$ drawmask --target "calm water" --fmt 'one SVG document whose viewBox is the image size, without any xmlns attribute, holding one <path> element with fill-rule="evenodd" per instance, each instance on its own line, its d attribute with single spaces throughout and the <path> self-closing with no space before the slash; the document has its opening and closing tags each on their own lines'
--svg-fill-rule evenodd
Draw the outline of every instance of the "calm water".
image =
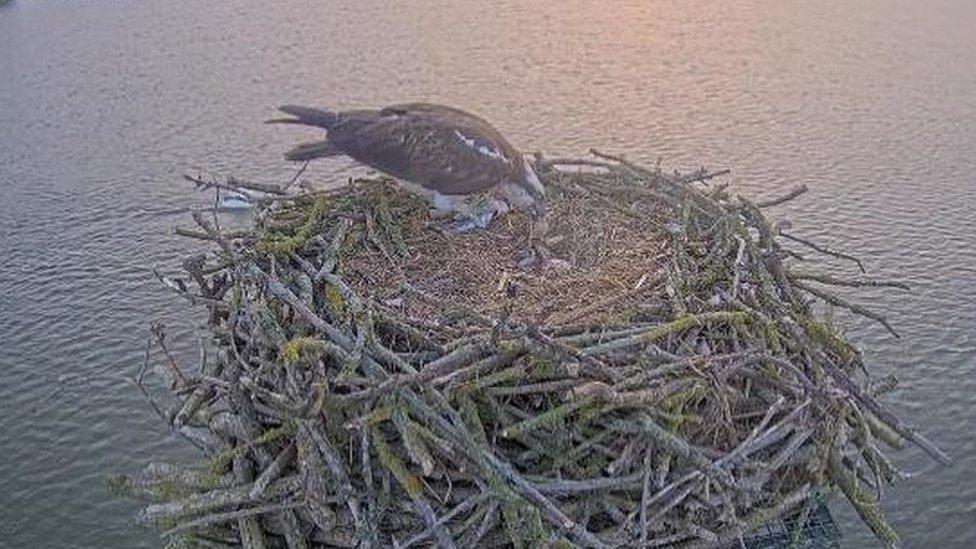
<svg viewBox="0 0 976 549">
<path fill-rule="evenodd" d="M 910 294 L 859 292 L 859 300 L 885 308 L 904 339 L 894 341 L 876 326 L 846 318 L 878 374 L 895 372 L 904 384 L 889 400 L 957 458 L 953 468 L 932 470 L 890 492 L 885 506 L 908 547 L 976 547 L 976 458 L 973 435 L 976 421 L 976 5 L 970 0 L 663 2 L 563 2 L 547 7 L 509 0 L 489 2 L 410 1 L 252 2 L 245 0 L 44 3 L 16 0 L 0 13 L 0 547 L 154 547 L 159 541 L 132 520 L 137 504 L 111 498 L 103 488 L 106 474 L 135 471 L 152 457 L 175 459 L 191 454 L 181 441 L 167 434 L 126 379 L 138 369 L 150 320 L 163 319 L 185 353 L 192 354 L 192 322 L 182 305 L 151 280 L 151 265 L 175 266 L 187 246 L 166 231 L 184 218 L 169 212 L 207 200 L 178 179 L 183 171 L 209 170 L 265 180 L 283 180 L 292 173 L 279 154 L 300 136 L 259 124 L 282 101 L 352 108 L 420 98 L 469 107 L 494 121 L 523 149 L 575 155 L 594 145 L 650 161 L 661 155 L 674 167 L 732 167 L 739 187 L 752 196 L 773 194 L 801 181 L 813 191 L 786 211 L 800 232 L 863 255 L 872 274 L 904 278 L 916 289 Z M 848 547 L 875 546 L 845 505 L 836 505 Z M 310 173 L 322 183 L 340 180 L 349 164 L 321 162 Z M 927 461 L 907 450 L 897 460 L 910 470 L 924 469 Z"/>
</svg>

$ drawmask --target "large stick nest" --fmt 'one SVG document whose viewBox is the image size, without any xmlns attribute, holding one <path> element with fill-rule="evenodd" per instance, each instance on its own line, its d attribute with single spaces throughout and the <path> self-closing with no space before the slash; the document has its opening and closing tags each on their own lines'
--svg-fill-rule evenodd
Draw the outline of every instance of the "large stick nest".
<svg viewBox="0 0 976 549">
<path fill-rule="evenodd" d="M 794 268 L 802 256 L 783 242 L 843 258 L 849 257 L 779 231 L 753 202 L 732 194 L 705 172 L 685 176 L 649 170 L 606 155 L 595 161 L 536 160 L 553 204 L 548 246 L 560 262 L 520 267 L 521 252 L 527 249 L 527 220 L 511 213 L 484 232 L 449 236 L 430 225 L 425 205 L 384 181 L 362 181 L 336 191 L 291 194 L 284 188 L 267 186 L 254 231 L 220 232 L 206 211 L 193 214 L 201 230 L 180 233 L 214 242 L 214 251 L 184 262 L 187 277 L 159 279 L 210 313 L 206 326 L 212 347 L 193 373 L 164 359 L 176 398 L 165 420 L 204 450 L 200 464 L 181 466 L 154 465 L 122 486 L 157 498 L 143 513 L 171 539 L 252 547 L 520 546 L 720 546 L 781 515 L 807 515 L 816 499 L 838 487 L 885 544 L 898 542 L 878 503 L 883 486 L 900 475 L 880 449 L 911 441 L 942 462 L 947 456 L 876 401 L 886 384 L 866 381 L 861 354 L 819 315 L 814 301 L 850 310 L 889 325 L 883 317 L 824 290 L 824 285 L 893 285 L 864 278 L 841 279 Z M 153 340 L 166 351 L 161 327 Z M 231 187 L 256 187 L 232 180 Z"/>
</svg>

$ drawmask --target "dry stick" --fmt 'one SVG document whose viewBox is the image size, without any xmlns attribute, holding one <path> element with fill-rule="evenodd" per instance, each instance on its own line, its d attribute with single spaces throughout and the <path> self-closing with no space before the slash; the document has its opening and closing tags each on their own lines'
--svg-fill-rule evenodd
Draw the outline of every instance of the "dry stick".
<svg viewBox="0 0 976 549">
<path fill-rule="evenodd" d="M 688 184 L 696 182 L 706 182 L 711 179 L 717 177 L 731 174 L 731 169 L 724 169 L 713 172 L 709 172 L 703 167 L 691 174 L 686 175 L 679 178 L 682 183 Z"/>
<path fill-rule="evenodd" d="M 374 478 L 371 452 L 372 444 L 371 440 L 372 430 L 363 425 L 360 429 L 360 474 L 365 488 L 366 496 L 362 518 L 357 524 L 357 536 L 360 540 L 360 545 L 368 547 L 378 543 L 377 520 L 378 505 L 374 485 Z"/>
<path fill-rule="evenodd" d="M 649 448 L 645 450 L 644 456 L 641 503 L 640 506 L 640 545 L 642 546 L 648 542 L 648 535 L 649 523 L 647 514 L 648 504 L 650 497 L 651 478 L 653 453 Z"/>
<path fill-rule="evenodd" d="M 177 520 L 185 518 L 207 514 L 214 511 L 231 507 L 238 507 L 266 500 L 283 497 L 293 493 L 299 484 L 297 477 L 291 476 L 274 481 L 265 492 L 260 501 L 252 499 L 249 494 L 251 485 L 236 486 L 229 488 L 219 488 L 202 493 L 193 494 L 181 499 L 169 502 L 149 505 L 140 513 L 140 518 L 147 522 L 156 522 L 167 519 Z"/>
<path fill-rule="evenodd" d="M 631 438 L 623 448 L 605 468 L 606 472 L 612 476 L 615 476 L 628 469 L 632 465 L 639 448 L 646 450 L 644 442 L 638 438 Z"/>
<path fill-rule="evenodd" d="M 828 275 L 815 274 L 811 273 L 787 272 L 787 277 L 791 280 L 812 280 L 823 284 L 839 286 L 854 287 L 890 287 L 902 289 L 907 291 L 911 290 L 910 286 L 904 282 L 888 280 L 866 279 L 844 279 Z"/>
<path fill-rule="evenodd" d="M 252 517 L 256 515 L 260 515 L 269 514 L 302 507 L 305 503 L 298 501 L 270 504 L 254 507 L 246 508 L 239 510 L 210 514 L 197 519 L 181 523 L 177 526 L 161 533 L 162 537 L 168 537 L 187 530 L 211 525 L 239 520 L 246 517 Z"/>
<path fill-rule="evenodd" d="M 807 192 L 808 188 L 806 184 L 799 184 L 792 189 L 785 195 L 777 198 L 755 202 L 755 205 L 760 208 L 770 207 L 782 204 L 791 200 Z"/>
<path fill-rule="evenodd" d="M 432 525 L 440 528 L 447 524 L 451 519 L 472 509 L 487 500 L 487 496 L 483 495 L 465 499 L 463 501 L 441 517 Z M 432 528 L 428 527 L 427 529 L 404 542 L 403 544 L 398 546 L 401 549 L 406 549 L 432 536 Z"/>
<path fill-rule="evenodd" d="M 588 159 L 566 158 L 554 158 L 552 159 L 542 159 L 536 163 L 543 170 L 558 166 L 584 166 L 611 169 L 617 166 L 616 165 L 608 162 L 597 161 Z"/>
<path fill-rule="evenodd" d="M 338 486 L 338 492 L 343 498 L 353 518 L 358 521 L 360 516 L 360 509 L 358 499 L 352 497 L 354 491 L 343 462 L 327 438 L 320 433 L 312 420 L 306 420 L 299 428 L 299 432 L 304 432 L 323 459 L 326 466 Z"/>
<path fill-rule="evenodd" d="M 680 533 L 661 538 L 649 540 L 639 546 L 643 549 L 648 549 L 667 546 L 674 546 L 680 542 L 695 538 L 691 533 Z"/>
<path fill-rule="evenodd" d="M 174 376 L 174 382 L 177 387 L 185 387 L 187 384 L 187 379 L 178 366 L 175 359 L 169 350 L 165 343 L 165 331 L 162 323 L 154 323 L 151 331 L 155 337 L 158 345 L 163 352 L 166 358 L 166 362 Z"/>
<path fill-rule="evenodd" d="M 290 443 L 285 449 L 280 452 L 272 462 L 258 477 L 255 481 L 249 495 L 253 499 L 260 497 L 270 483 L 280 477 L 285 468 L 289 466 L 296 456 L 296 447 L 294 443 Z"/>
<path fill-rule="evenodd" d="M 257 191 L 277 195 L 283 195 L 287 193 L 282 187 L 276 184 L 267 184 L 244 181 L 233 177 L 227 177 L 226 183 L 220 183 L 216 181 L 208 181 L 198 176 L 191 176 L 184 173 L 183 178 L 188 181 L 195 184 L 199 189 L 215 188 L 236 191 L 246 190 Z"/>
<path fill-rule="evenodd" d="M 306 170 L 308 166 L 310 161 L 305 161 L 300 168 L 290 180 L 281 187 L 282 192 L 286 192 L 293 185 Z"/>
<path fill-rule="evenodd" d="M 728 182 L 722 182 L 710 188 L 706 195 L 714 200 L 716 200 L 723 196 L 725 192 L 728 188 L 730 186 Z"/>
<path fill-rule="evenodd" d="M 334 478 L 338 486 L 340 495 L 347 497 L 351 496 L 354 490 L 350 481 L 349 476 L 341 456 L 330 442 L 328 437 L 321 433 L 321 422 L 313 420 L 306 420 L 301 427 L 317 449 L 321 455 L 327 468 Z"/>
<path fill-rule="evenodd" d="M 237 522 L 241 545 L 245 549 L 265 549 L 267 545 L 263 530 L 258 522 L 253 516 L 245 515 L 237 518 Z M 233 459 L 233 474 L 237 482 L 243 484 L 251 481 L 253 476 L 253 467 L 248 459 L 239 453 Z"/>
<path fill-rule="evenodd" d="M 900 338 L 900 336 L 889 323 L 885 317 L 864 307 L 849 302 L 831 294 L 794 280 L 793 283 L 796 287 L 805 291 L 819 298 L 829 304 L 847 309 L 854 313 L 879 322 L 883 326 L 896 338 Z"/>
<path fill-rule="evenodd" d="M 749 313 L 738 311 L 709 311 L 701 313 L 679 317 L 671 322 L 651 326 L 639 333 L 619 338 L 587 348 L 582 351 L 584 355 L 598 355 L 633 347 L 649 345 L 665 337 L 693 327 L 727 323 L 744 322 L 750 319 Z"/>
<path fill-rule="evenodd" d="M 308 545 L 306 541 L 306 535 L 298 521 L 298 518 L 295 511 L 291 509 L 284 509 L 275 513 L 275 515 L 282 525 L 285 541 L 288 549 L 308 549 Z"/>
<path fill-rule="evenodd" d="M 245 181 L 232 176 L 227 176 L 227 184 L 243 189 L 249 190 L 253 190 L 270 194 L 281 195 L 286 194 L 285 190 L 278 184 L 268 184 Z"/>
<path fill-rule="evenodd" d="M 470 542 L 470 547 L 478 546 L 478 544 L 495 524 L 499 505 L 497 501 L 493 501 L 487 509 L 483 520 L 475 534 L 474 538 Z"/>
<path fill-rule="evenodd" d="M 620 372 L 610 367 L 598 358 L 589 355 L 576 348 L 555 339 L 541 332 L 537 326 L 531 326 L 528 331 L 528 335 L 535 340 L 558 353 L 569 356 L 582 363 L 583 367 L 584 373 L 605 381 L 617 383 L 621 378 Z"/>
<path fill-rule="evenodd" d="M 483 342 L 479 341 L 472 344 L 462 346 L 447 354 L 423 366 L 420 371 L 413 374 L 406 374 L 391 376 L 374 386 L 357 393 L 350 394 L 349 398 L 359 399 L 378 398 L 400 387 L 411 385 L 422 385 L 438 377 L 465 367 L 482 359 L 488 354 L 488 348 Z"/>
<path fill-rule="evenodd" d="M 553 335 L 559 341 L 575 348 L 581 349 L 593 345 L 641 333 L 658 324 L 656 323 L 640 323 L 626 328 L 597 325 L 583 327 L 583 331 L 575 332 L 568 335 L 556 335 L 558 331 L 554 332 Z"/>
<path fill-rule="evenodd" d="M 733 267 L 734 273 L 732 288 L 732 299 L 737 299 L 741 278 L 742 271 L 741 268 L 745 265 L 743 261 L 744 253 L 746 244 L 745 240 L 737 235 L 736 239 L 739 245 Z"/>
<path fill-rule="evenodd" d="M 180 236 L 200 240 L 213 241 L 213 237 L 205 232 L 192 230 L 177 226 L 178 227 L 173 227 L 173 234 Z M 228 231 L 222 234 L 225 238 L 234 239 L 245 238 L 253 235 L 250 231 Z"/>
<path fill-rule="evenodd" d="M 168 483 L 175 486 L 188 487 L 199 490 L 206 490 L 214 488 L 227 488 L 234 485 L 234 481 L 230 475 L 226 475 L 216 478 L 208 473 L 193 469 L 185 468 L 183 464 L 178 465 L 164 462 L 149 462 L 133 481 L 133 485 L 138 487 L 148 492 L 154 487 L 162 483 Z"/>
<path fill-rule="evenodd" d="M 663 506 L 651 517 L 647 519 L 649 523 L 654 523 L 662 519 L 665 515 L 682 502 L 696 489 L 696 485 L 690 485 L 682 491 Z M 645 512 L 642 508 L 642 512 Z"/>
<path fill-rule="evenodd" d="M 862 273 L 866 274 L 866 271 L 861 261 L 857 257 L 841 252 L 836 251 L 807 240 L 782 231 L 780 231 L 779 235 L 786 238 L 807 246 L 821 253 L 843 259 L 849 260 L 856 263 Z"/>
<path fill-rule="evenodd" d="M 643 473 L 637 473 L 622 477 L 601 477 L 589 479 L 573 480 L 569 479 L 553 480 L 535 479 L 537 489 L 542 493 L 563 496 L 592 492 L 622 491 L 630 491 L 638 489 L 642 486 Z"/>
<path fill-rule="evenodd" d="M 134 378 L 129 378 L 129 379 L 143 395 L 147 402 L 157 415 L 165 422 L 170 424 L 166 415 L 156 402 L 140 379 Z M 184 435 L 192 444 L 201 450 L 205 450 L 205 446 L 198 441 Z M 177 432 L 183 434 L 181 430 L 177 429 L 173 429 Z"/>
<path fill-rule="evenodd" d="M 560 393 L 568 390 L 585 383 L 585 380 L 577 379 L 563 379 L 506 387 L 490 387 L 486 390 L 487 394 L 498 396 L 503 396 L 525 395 L 539 393 Z"/>
<path fill-rule="evenodd" d="M 224 235 L 208 220 L 204 217 L 202 212 L 198 210 L 194 210 L 191 215 L 194 220 L 220 247 L 230 258 L 236 258 L 237 255 L 233 248 Z"/>
<path fill-rule="evenodd" d="M 327 247 L 326 257 L 322 262 L 321 267 L 313 280 L 317 282 L 322 279 L 325 275 L 334 271 L 338 255 L 342 245 L 353 225 L 352 221 L 346 218 L 339 220 L 330 241 L 326 244 L 323 238 L 320 243 Z"/>
<path fill-rule="evenodd" d="M 450 383 L 457 384 L 479 375 L 483 372 L 493 370 L 510 363 L 524 352 L 524 348 L 507 354 L 503 353 L 495 354 L 474 363 L 469 366 L 455 370 L 445 375 L 435 378 L 430 381 L 430 385 L 435 387 Z"/>
<path fill-rule="evenodd" d="M 910 426 L 879 405 L 874 399 L 867 395 L 836 366 L 828 362 L 825 367 L 830 375 L 846 390 L 858 400 L 867 406 L 869 410 L 881 420 L 893 428 L 898 434 L 914 443 L 943 465 L 951 465 L 952 461 L 951 457 Z"/>
</svg>

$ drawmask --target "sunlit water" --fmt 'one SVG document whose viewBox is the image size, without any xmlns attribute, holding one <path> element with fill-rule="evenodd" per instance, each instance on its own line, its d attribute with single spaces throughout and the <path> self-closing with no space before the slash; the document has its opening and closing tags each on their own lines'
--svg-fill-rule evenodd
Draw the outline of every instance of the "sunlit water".
<svg viewBox="0 0 976 549">
<path fill-rule="evenodd" d="M 844 317 L 877 374 L 896 372 L 905 387 L 888 399 L 956 457 L 954 468 L 933 470 L 888 492 L 885 506 L 908 547 L 976 547 L 976 491 L 974 450 L 976 317 L 976 6 L 970 0 L 667 2 L 462 2 L 305 1 L 285 3 L 238 0 L 43 3 L 16 0 L 0 10 L 0 547 L 130 547 L 159 545 L 155 535 L 134 523 L 135 503 L 108 496 L 103 482 L 107 474 L 135 471 L 151 458 L 178 459 L 192 452 L 167 432 L 126 379 L 138 371 L 150 320 L 164 320 L 185 357 L 193 357 L 192 325 L 185 307 L 152 279 L 151 266 L 175 267 L 187 248 L 166 230 L 186 218 L 170 212 L 208 200 L 178 178 L 185 171 L 207 170 L 265 180 L 285 180 L 294 168 L 281 161 L 281 151 L 304 135 L 260 124 L 282 101 L 345 108 L 425 98 L 466 107 L 489 117 L 522 149 L 577 155 L 592 146 L 678 167 L 731 167 L 738 187 L 752 196 L 774 195 L 801 181 L 812 191 L 785 211 L 800 233 L 863 256 L 872 275 L 902 277 L 914 292 L 856 292 L 857 300 L 885 310 L 904 338 L 894 341 L 876 325 Z M 875 544 L 845 505 L 835 505 L 848 548 Z M 310 169 L 310 178 L 323 184 L 342 180 L 350 164 L 324 161 Z M 897 459 L 908 470 L 923 470 L 927 461 L 910 449 Z"/>
</svg>

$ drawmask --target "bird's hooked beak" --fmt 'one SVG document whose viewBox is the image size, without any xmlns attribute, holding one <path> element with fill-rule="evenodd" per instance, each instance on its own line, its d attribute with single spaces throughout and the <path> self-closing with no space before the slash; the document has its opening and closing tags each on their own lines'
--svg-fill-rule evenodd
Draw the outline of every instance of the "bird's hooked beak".
<svg viewBox="0 0 976 549">
<path fill-rule="evenodd" d="M 534 222 L 545 218 L 547 213 L 547 202 L 545 190 L 542 184 L 532 166 L 527 159 L 523 159 L 524 165 L 524 182 L 522 186 L 532 200 L 531 214 Z"/>
</svg>

